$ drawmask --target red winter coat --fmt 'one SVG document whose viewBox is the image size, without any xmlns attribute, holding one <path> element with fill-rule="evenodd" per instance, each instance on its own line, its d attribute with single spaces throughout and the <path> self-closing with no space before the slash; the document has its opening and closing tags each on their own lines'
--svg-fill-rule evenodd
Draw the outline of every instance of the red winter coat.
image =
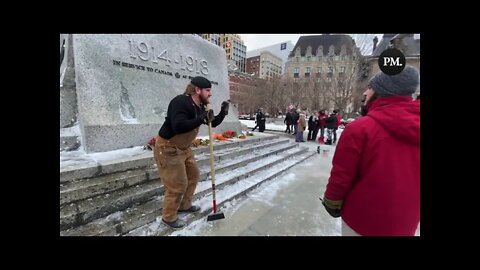
<svg viewBox="0 0 480 270">
<path fill-rule="evenodd" d="M 319 115 L 319 128 L 325 128 L 326 124 L 326 119 L 329 117 L 324 113 L 322 114 L 321 112 Z"/>
<path fill-rule="evenodd" d="M 340 137 L 333 160 L 333 166 L 325 194 L 325 197 L 331 200 L 343 200 L 342 219 L 355 231 L 361 235 L 368 236 L 413 236 L 420 221 L 420 104 L 412 101 L 411 97 L 380 97 L 369 106 L 367 115 L 347 125 Z"/>
</svg>

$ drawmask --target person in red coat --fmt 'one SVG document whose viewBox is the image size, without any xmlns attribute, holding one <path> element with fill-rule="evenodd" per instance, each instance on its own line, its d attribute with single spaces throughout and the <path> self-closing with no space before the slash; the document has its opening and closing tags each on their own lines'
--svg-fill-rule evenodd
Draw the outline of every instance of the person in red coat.
<svg viewBox="0 0 480 270">
<path fill-rule="evenodd" d="M 342 217 L 342 235 L 381 236 L 414 236 L 420 221 L 420 103 L 412 101 L 411 95 L 416 91 L 420 80 L 419 73 L 413 66 L 406 66 L 400 74 L 390 76 L 380 72 L 371 79 L 365 92 L 367 115 L 358 119 L 347 125 L 340 138 L 334 154 L 330 176 L 322 202 L 329 214 L 334 217 Z"/>
</svg>

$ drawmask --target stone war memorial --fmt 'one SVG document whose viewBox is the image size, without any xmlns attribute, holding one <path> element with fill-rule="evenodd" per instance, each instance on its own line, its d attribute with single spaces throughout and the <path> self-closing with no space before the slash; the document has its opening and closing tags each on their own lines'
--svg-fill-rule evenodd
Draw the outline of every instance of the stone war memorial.
<svg viewBox="0 0 480 270">
<path fill-rule="evenodd" d="M 202 75 L 212 82 L 212 96 L 210 100 L 216 115 L 219 111 L 221 102 L 230 99 L 226 54 L 224 49 L 191 34 L 60 34 L 60 149 L 72 150 L 81 148 L 87 153 L 108 151 L 143 145 L 156 135 L 164 121 L 170 100 L 176 96 L 183 93 L 191 78 Z M 238 119 L 238 112 L 234 106 L 230 106 L 230 110 L 223 123 L 212 131 L 219 133 L 228 130 L 240 132 L 242 127 Z M 208 127 L 202 124 L 199 136 L 208 136 Z M 75 126 L 79 132 L 74 133 L 70 131 Z"/>
</svg>

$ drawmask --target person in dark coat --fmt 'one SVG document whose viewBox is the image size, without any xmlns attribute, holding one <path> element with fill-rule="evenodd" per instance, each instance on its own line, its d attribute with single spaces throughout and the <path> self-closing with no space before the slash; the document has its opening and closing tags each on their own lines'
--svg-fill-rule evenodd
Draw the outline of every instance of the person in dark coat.
<svg viewBox="0 0 480 270">
<path fill-rule="evenodd" d="M 327 138 L 327 139 L 325 142 L 326 145 L 330 145 L 333 144 L 333 135 L 337 126 L 337 118 L 335 113 L 332 113 L 326 120 Z"/>
<path fill-rule="evenodd" d="M 308 119 L 308 128 L 307 141 L 311 141 L 312 140 L 312 136 L 314 131 L 314 116 L 312 113 Z"/>
<path fill-rule="evenodd" d="M 300 111 L 299 109 L 295 110 L 294 108 L 292 116 L 293 120 L 293 127 L 294 131 L 293 135 L 296 135 L 298 128 L 298 122 L 300 118 Z"/>
<path fill-rule="evenodd" d="M 256 125 L 255 126 L 252 130 L 254 132 L 257 127 L 259 128 L 259 132 L 264 132 L 265 128 L 266 117 L 265 116 L 263 112 L 263 108 L 259 108 L 256 115 L 256 119 L 255 121 Z"/>
<path fill-rule="evenodd" d="M 414 236 L 420 222 L 420 102 L 412 102 L 412 95 L 419 85 L 420 78 L 418 70 L 411 66 L 406 66 L 402 72 L 396 75 L 387 75 L 381 72 L 376 74 L 370 81 L 365 92 L 367 115 L 356 120 L 347 125 L 340 138 L 332 161 L 333 165 L 322 203 L 332 217 L 342 217 L 342 235 L 381 236 Z"/>
<path fill-rule="evenodd" d="M 264 132 L 266 123 L 266 117 L 263 111 L 263 108 L 260 108 L 260 112 L 257 116 L 257 123 L 259 128 L 259 132 Z"/>
<path fill-rule="evenodd" d="M 285 133 L 291 134 L 292 131 L 290 127 L 291 127 L 293 120 L 293 118 L 291 110 L 289 110 L 286 114 L 284 121 L 285 125 L 286 123 L 286 128 Z"/>
<path fill-rule="evenodd" d="M 313 121 L 313 125 L 312 130 L 313 130 L 311 138 L 311 140 L 315 142 L 318 134 L 319 128 L 319 112 L 314 112 Z"/>
</svg>

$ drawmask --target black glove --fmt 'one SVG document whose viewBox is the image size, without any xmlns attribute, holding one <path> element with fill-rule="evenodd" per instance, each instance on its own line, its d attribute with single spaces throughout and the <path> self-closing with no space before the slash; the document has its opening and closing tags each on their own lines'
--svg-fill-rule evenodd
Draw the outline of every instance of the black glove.
<svg viewBox="0 0 480 270">
<path fill-rule="evenodd" d="M 205 110 L 200 114 L 199 118 L 202 124 L 207 124 L 208 126 L 208 123 L 213 121 L 214 119 L 214 114 L 213 110 L 209 109 L 211 110 Z"/>
<path fill-rule="evenodd" d="M 338 201 L 331 201 L 327 199 L 322 200 L 322 198 L 318 198 L 322 201 L 322 204 L 325 208 L 326 210 L 332 217 L 337 218 L 341 216 L 341 207 L 337 205 L 333 206 L 328 202 L 334 202 L 336 203 Z M 341 205 L 342 202 L 340 200 L 340 205 Z"/>
<path fill-rule="evenodd" d="M 223 103 L 222 101 L 221 107 L 221 111 L 222 111 L 224 115 L 228 115 L 229 106 L 229 102 L 225 101 Z"/>
</svg>

